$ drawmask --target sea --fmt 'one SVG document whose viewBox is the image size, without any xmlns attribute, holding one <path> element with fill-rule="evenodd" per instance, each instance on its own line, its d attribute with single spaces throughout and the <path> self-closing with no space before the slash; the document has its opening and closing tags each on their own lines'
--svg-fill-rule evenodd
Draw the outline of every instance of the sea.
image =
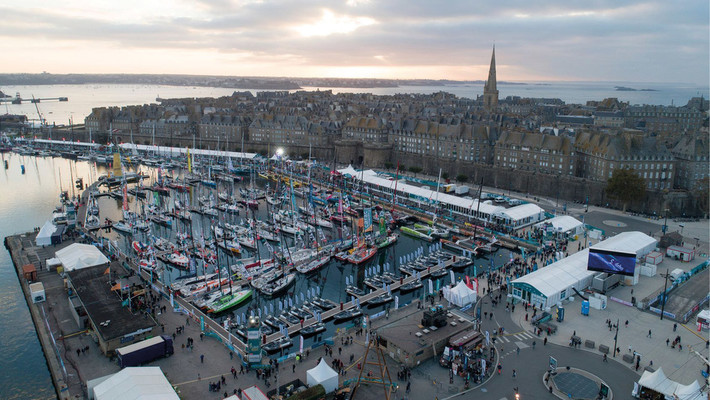
<svg viewBox="0 0 710 400">
<path fill-rule="evenodd" d="M 150 85 L 81 84 L 72 85 L 1 86 L 0 90 L 7 95 L 14 96 L 19 93 L 24 99 L 68 97 L 67 103 L 50 100 L 35 104 L 28 102 L 18 105 L 7 103 L 0 103 L 0 113 L 23 114 L 33 121 L 44 119 L 50 124 L 62 125 L 82 123 L 93 107 L 106 107 L 157 103 L 156 98 L 189 98 L 226 96 L 245 89 L 180 86 Z M 683 106 L 693 97 L 703 96 L 710 99 L 710 88 L 695 84 L 683 83 L 580 82 L 500 82 L 498 86 L 500 99 L 512 96 L 539 98 L 558 98 L 567 103 L 584 104 L 590 100 L 601 100 L 612 97 L 631 104 L 672 105 Z M 387 95 L 413 93 L 429 94 L 441 91 L 448 92 L 463 98 L 475 98 L 483 93 L 483 83 L 432 86 L 405 86 L 381 88 L 372 88 L 304 87 L 303 90 L 331 90 L 335 93 L 370 93 L 378 95 Z M 636 91 L 618 91 L 617 87 L 631 88 Z M 255 94 L 258 90 L 249 90 Z"/>
</svg>

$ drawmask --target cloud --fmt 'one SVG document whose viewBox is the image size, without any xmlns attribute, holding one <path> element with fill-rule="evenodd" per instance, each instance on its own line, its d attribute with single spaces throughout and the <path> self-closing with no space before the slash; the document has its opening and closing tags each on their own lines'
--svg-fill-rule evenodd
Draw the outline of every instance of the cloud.
<svg viewBox="0 0 710 400">
<path fill-rule="evenodd" d="M 123 2 L 67 0 L 60 6 L 49 6 L 41 0 L 25 0 L 0 9 L 5 24 L 0 36 L 4 50 L 10 54 L 21 54 L 39 40 L 46 44 L 44 56 L 58 61 L 66 56 L 54 48 L 70 46 L 84 51 L 88 58 L 97 48 L 122 54 L 133 50 L 147 56 L 151 50 L 164 56 L 191 60 L 180 65 L 186 73 L 200 73 L 208 67 L 200 60 L 223 62 L 222 73 L 229 75 L 245 74 L 256 66 L 270 75 L 303 75 L 315 71 L 365 71 L 397 77 L 484 79 L 492 45 L 496 43 L 500 80 L 546 79 L 657 81 L 687 80 L 707 85 L 710 51 L 707 1 L 688 0 L 682 6 L 657 0 L 599 1 L 594 2 L 574 0 L 507 1 L 504 6 L 491 1 L 449 0 L 444 3 L 425 0 L 305 0 L 297 1 L 177 0 L 158 2 L 127 0 Z M 0 70 L 24 68 L 32 71 L 31 55 L 0 66 Z M 111 72 L 111 57 L 105 60 L 91 60 L 98 72 Z M 220 64 L 210 64 L 210 72 L 219 73 Z M 72 59 L 56 63 L 70 69 Z M 83 61 L 74 59 L 78 69 Z"/>
</svg>

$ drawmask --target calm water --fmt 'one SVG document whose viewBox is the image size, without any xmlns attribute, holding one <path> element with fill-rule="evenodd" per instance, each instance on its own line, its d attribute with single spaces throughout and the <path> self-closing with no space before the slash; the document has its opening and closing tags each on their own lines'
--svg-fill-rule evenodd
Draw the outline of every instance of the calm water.
<svg viewBox="0 0 710 400">
<path fill-rule="evenodd" d="M 58 204 L 60 189 L 71 190 L 73 180 L 80 176 L 88 183 L 104 172 L 102 167 L 84 162 L 77 162 L 59 158 L 38 158 L 21 156 L 14 154 L 2 154 L 2 160 L 8 160 L 8 169 L 3 169 L 0 175 L 0 185 L 3 189 L 0 199 L 0 233 L 4 236 L 28 231 L 43 224 Z M 0 254 L 0 300 L 4 306 L 0 310 L 0 344 L 0 372 L 0 399 L 49 398 L 55 397 L 48 369 L 8 251 L 2 250 Z M 361 287 L 363 278 L 379 265 L 390 264 L 389 271 L 399 274 L 397 263 L 399 257 L 429 244 L 402 235 L 397 245 L 380 252 L 368 263 L 359 267 L 334 261 L 314 275 L 306 277 L 299 274 L 296 282 L 287 295 L 296 303 L 301 304 L 300 294 L 316 290 L 324 297 L 337 301 L 349 301 L 344 289 L 346 278 Z M 259 310 L 278 313 L 279 305 L 286 297 L 271 299 L 255 294 L 249 302 L 234 310 L 234 316 L 240 317 Z M 120 216 L 121 202 L 104 196 L 100 200 L 101 218 L 109 217 L 115 220 Z M 203 232 L 207 237 L 210 220 L 195 218 L 191 226 L 181 226 L 180 229 L 191 229 L 196 236 Z M 130 244 L 130 239 L 114 232 L 109 234 L 110 239 L 126 250 Z M 495 265 L 500 265 L 509 259 L 510 253 L 500 249 L 493 257 Z M 408 303 L 424 293 L 421 289 L 410 294 L 400 295 L 400 304 Z M 174 237 L 174 230 L 153 226 L 153 233 L 166 237 Z M 166 266 L 165 280 L 171 281 L 183 272 Z M 480 259 L 476 261 L 477 268 L 487 268 L 491 260 Z M 321 338 L 330 336 L 337 327 L 329 322 L 327 331 Z M 385 307 L 371 308 L 364 307 L 364 311 L 370 314 L 382 311 Z M 197 187 L 193 196 L 209 194 L 204 187 Z M 169 208 L 173 198 L 161 198 L 160 202 Z M 221 266 L 232 261 L 222 254 L 220 260 Z M 473 274 L 473 266 L 455 275 Z M 263 216 L 267 212 L 263 203 L 256 215 Z M 235 222 L 244 217 L 243 213 L 238 217 L 224 217 Z M 140 205 L 133 199 L 130 204 L 133 211 Z M 294 338 L 293 352 L 298 348 L 298 341 Z M 21 165 L 26 165 L 26 174 L 21 174 Z M 315 338 L 305 340 L 305 345 L 309 346 Z M 449 283 L 448 276 L 438 284 Z M 232 190 L 228 186 L 220 190 Z M 266 255 L 267 250 L 262 249 L 262 254 Z"/>
<path fill-rule="evenodd" d="M 156 102 L 156 97 L 168 98 L 177 97 L 214 97 L 230 95 L 237 89 L 223 88 L 189 87 L 154 85 L 90 85 L 81 85 L 4 86 L 0 88 L 5 93 L 12 96 L 19 92 L 23 98 L 38 98 L 69 97 L 69 102 L 46 101 L 38 104 L 39 110 L 49 123 L 61 125 L 68 124 L 70 119 L 75 123 L 82 123 L 93 107 L 101 107 L 148 104 Z M 559 98 L 568 103 L 584 103 L 588 100 L 600 100 L 610 97 L 616 97 L 631 104 L 684 105 L 691 97 L 704 95 L 706 99 L 710 97 L 708 88 L 693 84 L 675 83 L 580 82 L 537 82 L 522 84 L 499 84 L 500 99 L 510 96 Z M 450 92 L 460 97 L 475 98 L 483 93 L 483 84 L 436 86 L 405 86 L 394 88 L 371 88 L 365 89 L 343 88 L 319 88 L 323 90 L 332 89 L 335 93 L 348 92 L 388 95 L 399 93 L 432 93 L 440 91 Z M 26 114 L 30 119 L 38 119 L 37 109 L 34 104 L 26 103 L 19 105 L 5 104 L 1 106 L 0 113 Z M 624 92 L 615 90 L 614 86 L 623 86 L 638 89 L 654 89 L 655 91 Z M 315 87 L 306 87 L 307 90 L 315 90 Z"/>
<path fill-rule="evenodd" d="M 44 355 L 42 351 L 15 271 L 9 253 L 3 248 L 0 252 L 0 324 L 0 372 L 0 399 L 54 398 L 55 394 Z M 0 161 L 3 169 L 0 174 L 0 237 L 29 231 L 44 224 L 59 201 L 60 185 L 67 190 L 71 182 L 70 161 L 62 159 L 48 159 L 24 157 L 14 154 L 1 154 Z M 90 176 L 88 164 L 80 163 L 73 168 L 86 179 Z M 26 166 L 26 174 L 21 173 L 21 164 Z M 4 169 L 4 160 L 8 160 L 8 169 Z"/>
</svg>

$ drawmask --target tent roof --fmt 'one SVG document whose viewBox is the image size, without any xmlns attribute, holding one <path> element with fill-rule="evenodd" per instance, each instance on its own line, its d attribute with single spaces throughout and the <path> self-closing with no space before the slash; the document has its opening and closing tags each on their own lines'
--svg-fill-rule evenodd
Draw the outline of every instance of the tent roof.
<svg viewBox="0 0 710 400">
<path fill-rule="evenodd" d="M 634 253 L 638 255 L 639 250 L 641 250 L 649 246 L 657 244 L 657 240 L 641 232 L 635 231 L 629 231 L 620 233 L 591 247 L 593 249 L 599 250 L 616 251 L 628 253 Z"/>
<path fill-rule="evenodd" d="M 334 377 L 338 378 L 338 373 L 334 370 L 326 363 L 324 359 L 321 359 L 320 363 L 315 367 L 306 372 L 311 375 L 315 380 L 319 382 L 323 382 Z"/>
<path fill-rule="evenodd" d="M 454 292 L 463 297 L 473 294 L 477 294 L 475 293 L 477 292 L 471 289 L 466 285 L 464 281 L 459 281 L 459 282 L 455 287 L 451 289 L 453 293 Z"/>
<path fill-rule="evenodd" d="M 94 389 L 95 398 L 98 400 L 110 400 L 114 399 L 131 400 L 155 399 L 162 400 L 179 400 L 179 398 L 159 367 L 128 367 L 115 374 L 98 385 Z"/>
<path fill-rule="evenodd" d="M 681 399 L 688 400 L 700 400 L 706 398 L 701 391 L 701 388 L 697 381 L 695 381 L 688 385 L 683 385 L 672 380 L 666 376 L 661 368 L 660 368 L 654 372 L 645 371 L 637 383 L 646 388 L 653 390 L 666 396 L 673 397 L 674 395 Z"/>
<path fill-rule="evenodd" d="M 597 273 L 596 271 L 587 271 L 588 257 L 588 249 L 584 249 L 563 259 L 517 279 L 512 282 L 513 286 L 522 283 L 526 283 L 535 288 L 548 298 L 584 279 Z"/>
<path fill-rule="evenodd" d="M 545 296 L 549 297 L 564 289 L 572 286 L 576 283 L 596 274 L 597 272 L 587 270 L 589 253 L 589 248 L 571 255 L 548 266 L 537 270 L 513 281 L 513 285 L 525 283 L 535 288 Z M 590 248 L 635 253 L 650 244 L 655 243 L 654 239 L 640 232 L 624 232 L 600 242 Z"/>
<path fill-rule="evenodd" d="M 61 262 L 65 270 L 70 271 L 109 263 L 108 258 L 98 249 L 95 246 L 86 244 L 75 243 L 67 247 L 56 252 L 55 255 Z"/>
<path fill-rule="evenodd" d="M 455 206 L 491 215 L 505 208 L 482 202 L 479 207 L 477 199 L 467 199 L 444 193 L 440 190 L 438 194 L 435 190 L 425 189 L 408 183 L 403 179 L 397 180 L 380 177 L 374 170 L 359 171 L 350 166 L 337 171 L 344 175 L 349 175 L 355 179 L 379 186 L 388 188 L 392 190 L 396 188 L 398 193 L 404 193 L 418 197 L 430 203 L 436 203 L 437 199 L 439 203 Z"/>
<path fill-rule="evenodd" d="M 567 232 L 571 230 L 575 229 L 583 225 L 583 223 L 575 218 L 567 215 L 560 215 L 547 220 L 540 223 L 535 226 L 542 226 L 545 224 L 551 224 L 556 231 L 561 232 Z"/>
<path fill-rule="evenodd" d="M 535 204 L 530 203 L 526 203 L 506 209 L 499 210 L 496 214 L 510 219 L 515 221 L 520 220 L 537 215 L 545 211 Z"/>
<path fill-rule="evenodd" d="M 51 238 L 52 234 L 57 230 L 57 227 L 52 223 L 51 219 L 47 220 L 40 230 L 37 236 L 36 240 L 43 238 Z"/>
</svg>

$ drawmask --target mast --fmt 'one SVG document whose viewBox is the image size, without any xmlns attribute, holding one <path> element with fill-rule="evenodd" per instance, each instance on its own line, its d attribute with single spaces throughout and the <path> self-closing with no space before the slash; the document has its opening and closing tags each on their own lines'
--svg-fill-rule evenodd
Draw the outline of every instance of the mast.
<svg viewBox="0 0 710 400">
<path fill-rule="evenodd" d="M 433 223 L 435 223 L 438 215 L 439 203 L 438 199 L 440 183 L 442 169 L 440 167 L 439 175 L 438 173 L 437 185 L 436 196 L 435 200 L 436 204 L 435 208 L 434 213 Z"/>
<path fill-rule="evenodd" d="M 482 191 L 483 183 L 483 177 L 481 177 L 481 182 L 479 186 L 479 190 L 477 206 L 476 215 L 480 214 L 479 213 L 480 206 L 481 202 Z M 475 242 L 477 234 L 477 227 L 478 226 L 474 225 L 474 232 L 473 241 Z"/>
<path fill-rule="evenodd" d="M 399 167 L 400 165 L 398 160 L 397 165 L 395 177 L 395 185 L 393 194 L 392 207 L 392 212 L 394 212 L 395 211 L 396 203 L 397 190 L 398 180 Z"/>
</svg>

